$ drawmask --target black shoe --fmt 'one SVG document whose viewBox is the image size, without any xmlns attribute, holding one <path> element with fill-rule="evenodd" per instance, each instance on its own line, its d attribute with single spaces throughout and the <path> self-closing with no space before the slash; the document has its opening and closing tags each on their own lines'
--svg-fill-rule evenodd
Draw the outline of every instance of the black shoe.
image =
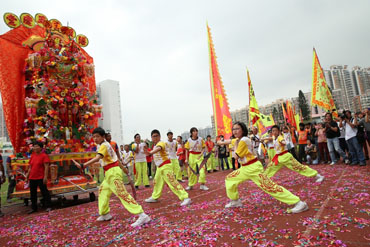
<svg viewBox="0 0 370 247">
<path fill-rule="evenodd" d="M 32 210 L 27 213 L 30 214 L 38 212 L 36 211 L 38 210 L 33 210 L 32 208 Z"/>
<path fill-rule="evenodd" d="M 145 185 L 146 188 L 149 188 L 151 186 L 149 185 Z"/>
<path fill-rule="evenodd" d="M 0 211 L 0 217 L 3 217 L 4 215 L 5 214 Z"/>
<path fill-rule="evenodd" d="M 139 186 L 135 186 L 136 189 L 139 189 Z"/>
<path fill-rule="evenodd" d="M 213 172 L 217 172 L 219 170 L 214 169 Z"/>
<path fill-rule="evenodd" d="M 360 166 L 366 166 L 366 163 L 360 163 Z"/>
<path fill-rule="evenodd" d="M 369 157 L 366 157 L 365 160 L 369 160 Z"/>
</svg>

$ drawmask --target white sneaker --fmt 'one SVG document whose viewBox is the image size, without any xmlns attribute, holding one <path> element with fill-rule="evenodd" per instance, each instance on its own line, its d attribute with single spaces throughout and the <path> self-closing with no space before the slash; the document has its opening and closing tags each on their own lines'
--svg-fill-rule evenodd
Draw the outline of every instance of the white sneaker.
<svg viewBox="0 0 370 247">
<path fill-rule="evenodd" d="M 225 208 L 241 207 L 243 206 L 242 202 L 238 199 L 239 200 L 231 200 L 227 205 L 226 203 Z"/>
<path fill-rule="evenodd" d="M 331 166 L 335 165 L 335 162 L 331 162 L 330 165 L 333 165 Z"/>
<path fill-rule="evenodd" d="M 349 159 L 345 159 L 345 164 L 349 164 L 350 162 L 350 160 Z"/>
<path fill-rule="evenodd" d="M 192 190 L 192 186 L 187 186 L 185 190 Z"/>
<path fill-rule="evenodd" d="M 210 190 L 209 189 L 208 187 L 204 185 L 200 185 L 200 189 L 206 191 Z"/>
<path fill-rule="evenodd" d="M 142 213 L 138 216 L 140 217 L 132 224 L 130 225 L 133 227 L 137 227 L 147 223 L 152 219 L 149 216 L 144 213 Z"/>
<path fill-rule="evenodd" d="M 306 202 L 300 201 L 291 209 L 292 214 L 293 213 L 300 213 L 305 211 L 308 210 L 308 206 Z"/>
<path fill-rule="evenodd" d="M 145 202 L 149 203 L 153 203 L 157 202 L 157 200 L 152 198 L 153 197 L 150 197 L 146 199 L 145 198 Z"/>
<path fill-rule="evenodd" d="M 317 174 L 316 179 L 315 183 L 316 182 L 317 183 L 321 183 L 324 179 L 325 177 L 319 174 Z"/>
<path fill-rule="evenodd" d="M 97 221 L 108 221 L 112 219 L 112 216 L 108 213 L 109 214 L 102 215 L 97 218 Z"/>
<path fill-rule="evenodd" d="M 184 199 L 180 205 L 181 206 L 186 206 L 190 204 L 191 203 L 191 199 L 189 198 L 185 198 L 187 199 Z"/>
</svg>

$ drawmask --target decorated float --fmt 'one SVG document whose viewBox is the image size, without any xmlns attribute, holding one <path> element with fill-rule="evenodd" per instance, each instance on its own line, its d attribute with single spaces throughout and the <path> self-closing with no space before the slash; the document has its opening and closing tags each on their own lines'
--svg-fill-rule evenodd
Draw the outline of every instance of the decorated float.
<svg viewBox="0 0 370 247">
<path fill-rule="evenodd" d="M 78 193 L 90 193 L 90 199 L 95 201 L 95 192 L 97 185 L 92 176 L 98 169 L 91 169 L 88 174 L 74 166 L 73 160 L 83 162 L 95 156 L 91 133 L 101 115 L 102 106 L 97 104 L 93 58 L 82 48 L 88 46 L 88 38 L 81 34 L 77 35 L 74 29 L 68 26 L 63 26 L 61 22 L 55 19 L 49 19 L 44 15 L 39 13 L 33 16 L 25 12 L 19 16 L 12 13 L 4 13 L 4 21 L 11 30 L 0 36 L 0 87 L 5 119 L 9 135 L 17 157 L 12 160 L 12 169 L 17 181 L 16 190 L 12 197 L 29 198 L 29 189 L 25 181 L 25 175 L 29 166 L 28 162 L 34 142 L 43 142 L 45 151 L 49 156 L 51 161 L 47 186 L 51 195 L 62 197 L 72 194 L 76 200 Z"/>
</svg>

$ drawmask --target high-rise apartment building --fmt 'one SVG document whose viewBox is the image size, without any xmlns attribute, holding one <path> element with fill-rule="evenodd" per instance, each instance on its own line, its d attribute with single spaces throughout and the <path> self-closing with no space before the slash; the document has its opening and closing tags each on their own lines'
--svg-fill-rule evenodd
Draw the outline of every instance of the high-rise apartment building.
<svg viewBox="0 0 370 247">
<path fill-rule="evenodd" d="M 110 80 L 105 80 L 97 84 L 98 103 L 102 104 L 103 108 L 102 113 L 102 117 L 99 121 L 99 125 L 112 135 L 112 139 L 119 144 L 123 143 L 123 134 L 121 106 L 120 86 L 118 81 Z"/>
<path fill-rule="evenodd" d="M 352 70 L 349 70 L 347 65 L 332 65 L 329 70 L 325 70 L 324 74 L 328 85 L 332 90 L 333 97 L 336 104 L 337 109 L 348 109 L 352 111 L 356 111 L 357 109 L 362 108 L 359 98 L 367 98 L 364 95 L 370 94 L 370 68 L 362 68 L 358 66 L 353 67 Z M 363 100 L 365 103 L 366 105 L 366 100 Z"/>
</svg>

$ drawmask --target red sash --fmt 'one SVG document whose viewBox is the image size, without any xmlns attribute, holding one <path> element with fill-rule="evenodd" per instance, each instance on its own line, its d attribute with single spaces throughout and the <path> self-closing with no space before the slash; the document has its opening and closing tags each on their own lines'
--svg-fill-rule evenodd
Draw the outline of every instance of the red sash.
<svg viewBox="0 0 370 247">
<path fill-rule="evenodd" d="M 190 151 L 189 153 L 192 154 L 201 154 L 201 152 Z"/>
<path fill-rule="evenodd" d="M 160 166 L 159 164 L 158 168 L 163 166 L 167 164 L 170 164 L 172 162 L 169 160 L 164 161 Z"/>
<path fill-rule="evenodd" d="M 289 152 L 286 150 L 281 153 L 277 154 L 276 153 L 272 160 L 275 164 L 276 165 L 278 165 L 278 157 L 283 155 Z"/>
<path fill-rule="evenodd" d="M 244 164 L 241 164 L 241 166 L 247 166 L 252 164 L 258 161 L 258 159 L 256 158 L 252 160 L 251 160 Z"/>
<path fill-rule="evenodd" d="M 119 166 L 118 161 L 115 162 L 110 164 L 109 164 L 105 166 L 103 166 L 104 172 L 108 171 L 109 169 L 115 167 Z"/>
</svg>

